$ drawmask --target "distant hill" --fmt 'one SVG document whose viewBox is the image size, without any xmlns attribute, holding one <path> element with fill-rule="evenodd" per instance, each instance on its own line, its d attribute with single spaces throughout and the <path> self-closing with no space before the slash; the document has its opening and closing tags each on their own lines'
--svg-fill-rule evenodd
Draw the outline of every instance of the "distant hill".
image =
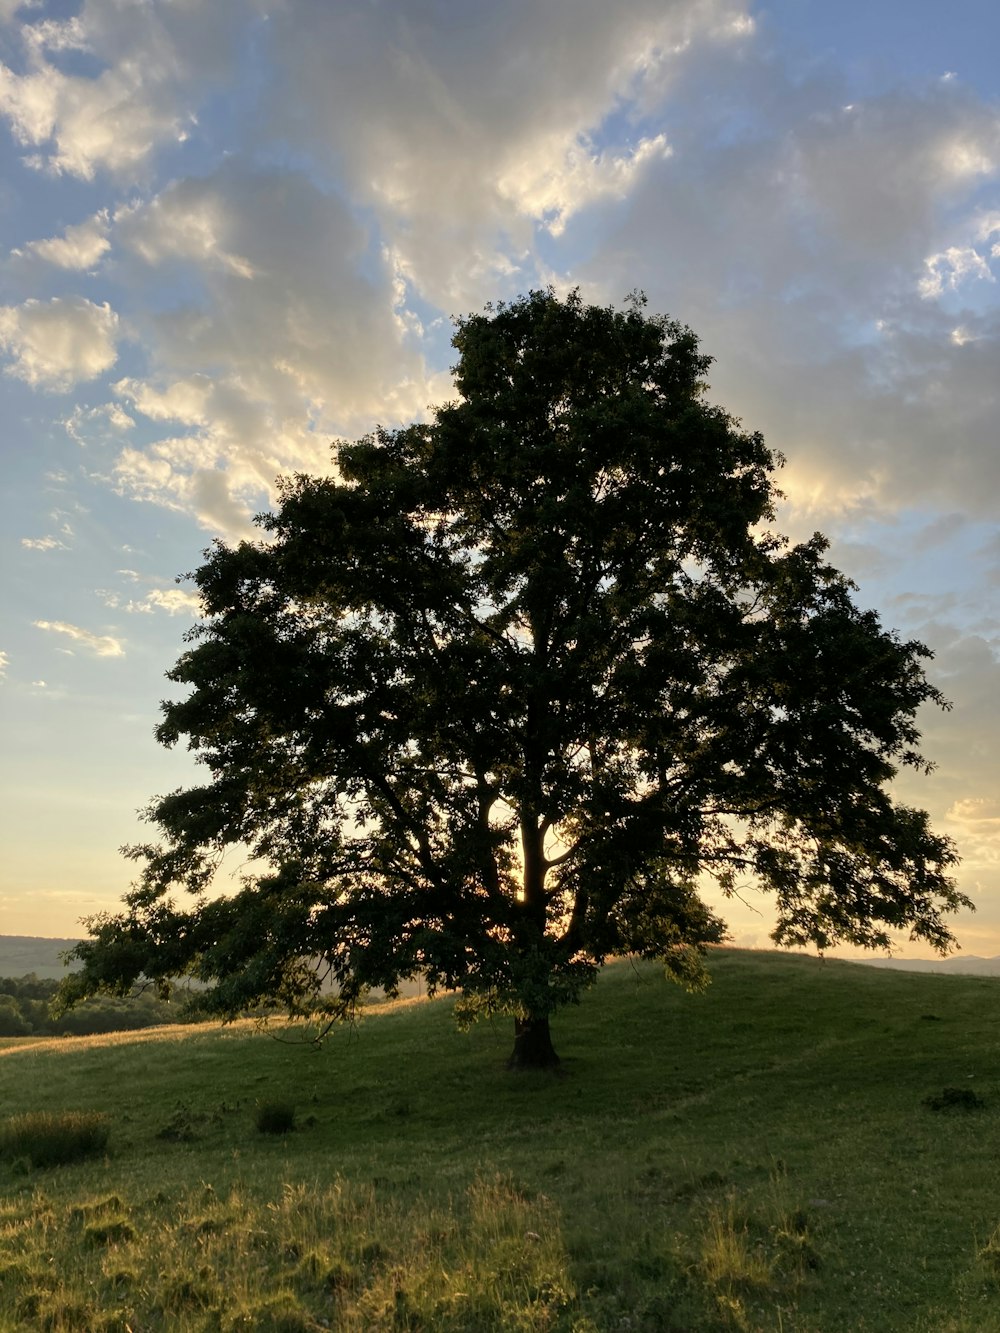
<svg viewBox="0 0 1000 1333">
<path fill-rule="evenodd" d="M 945 958 L 923 959 L 883 958 L 868 958 L 855 960 L 865 965 L 902 971 L 975 976 L 1000 976 L 1000 956 L 985 958 L 973 955 L 961 955 Z"/>
<path fill-rule="evenodd" d="M 79 942 L 75 939 L 0 935 L 0 977 L 18 977 L 33 973 L 42 978 L 61 978 L 68 970 L 59 957 Z M 974 976 L 1000 976 L 1000 956 L 985 958 L 973 955 L 960 955 L 946 958 L 922 959 L 887 958 L 875 956 L 851 960 L 866 966 L 899 971 Z M 424 993 L 422 982 L 404 983 L 401 989 L 405 996 Z"/>
<path fill-rule="evenodd" d="M 61 978 L 68 970 L 59 956 L 79 942 L 74 939 L 0 935 L 0 977 L 20 977 L 33 973 L 42 978 Z"/>
</svg>

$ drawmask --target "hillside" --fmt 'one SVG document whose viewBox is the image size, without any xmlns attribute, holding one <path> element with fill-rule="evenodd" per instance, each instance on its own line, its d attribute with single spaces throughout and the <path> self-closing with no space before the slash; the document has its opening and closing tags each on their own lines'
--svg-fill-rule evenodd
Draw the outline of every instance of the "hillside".
<svg viewBox="0 0 1000 1333">
<path fill-rule="evenodd" d="M 903 973 L 779 954 L 719 950 L 709 991 L 691 996 L 664 982 L 656 967 L 616 964 L 580 1006 L 558 1015 L 553 1030 L 566 1076 L 509 1075 L 507 1023 L 456 1032 L 447 1000 L 383 1006 L 317 1051 L 290 1029 L 268 1037 L 248 1025 L 0 1045 L 0 1096 L 7 1111 L 106 1111 L 112 1125 L 106 1158 L 45 1170 L 0 1163 L 9 1254 L 0 1288 L 0 1327 L 299 1330 L 530 1330 L 569 1333 L 609 1330 L 957 1333 L 1000 1332 L 1000 1216 L 991 1151 L 1000 1123 L 996 1028 L 1000 988 L 995 980 Z M 254 1117 L 270 1101 L 294 1102 L 297 1129 L 286 1137 L 258 1133 Z"/>
<path fill-rule="evenodd" d="M 0 935 L 0 976 L 16 977 L 34 973 L 41 978 L 62 978 L 67 969 L 60 956 L 76 944 L 77 940 L 40 937 Z M 926 959 L 890 958 L 874 955 L 857 960 L 864 965 L 901 971 L 928 972 L 955 975 L 984 976 L 1000 976 L 1000 956 L 989 958 L 960 954 L 951 957 Z M 403 988 L 405 992 L 417 993 L 422 989 L 417 983 Z"/>
<path fill-rule="evenodd" d="M 1000 976 L 1000 957 L 985 958 L 974 955 L 961 954 L 944 958 L 924 959 L 887 958 L 876 956 L 863 960 L 866 965 L 902 971 L 939 973 L 945 975 L 988 976 Z"/>
<path fill-rule="evenodd" d="M 66 974 L 67 968 L 61 957 L 63 953 L 72 948 L 78 941 L 74 939 L 62 939 L 27 936 L 0 935 L 0 977 L 20 977 L 33 973 L 41 978 L 60 978 Z"/>
</svg>

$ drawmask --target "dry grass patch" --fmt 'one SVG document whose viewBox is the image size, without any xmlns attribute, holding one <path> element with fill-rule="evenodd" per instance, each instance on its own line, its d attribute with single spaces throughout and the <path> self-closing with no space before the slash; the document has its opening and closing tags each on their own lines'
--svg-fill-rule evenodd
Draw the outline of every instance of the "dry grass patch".
<svg viewBox="0 0 1000 1333">
<path fill-rule="evenodd" d="M 0 1124 L 0 1156 L 14 1163 L 24 1163 L 29 1169 L 69 1164 L 104 1152 L 110 1135 L 111 1123 L 108 1115 L 98 1112 L 67 1111 L 63 1112 L 30 1112 L 9 1117 Z"/>
</svg>

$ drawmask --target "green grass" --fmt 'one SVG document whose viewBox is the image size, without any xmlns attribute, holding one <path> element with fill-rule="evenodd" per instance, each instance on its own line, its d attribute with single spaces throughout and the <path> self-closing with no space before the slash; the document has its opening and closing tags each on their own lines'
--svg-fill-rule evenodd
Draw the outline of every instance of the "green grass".
<svg viewBox="0 0 1000 1333">
<path fill-rule="evenodd" d="M 1000 1122 L 997 1016 L 1000 982 L 988 979 L 898 973 L 784 955 L 719 951 L 712 961 L 713 984 L 704 995 L 687 996 L 646 967 L 610 967 L 582 1005 L 558 1015 L 553 1029 L 566 1076 L 510 1075 L 503 1066 L 511 1041 L 506 1025 L 456 1032 L 447 1001 L 388 1005 L 316 1050 L 282 1028 L 279 1040 L 248 1027 L 167 1029 L 112 1038 L 9 1042 L 0 1051 L 1 1113 L 98 1112 L 111 1117 L 106 1156 L 45 1170 L 0 1162 L 0 1329 L 173 1330 L 543 1330 L 562 1331 L 889 1330 L 913 1333 L 1000 1333 L 1000 1203 L 994 1147 Z M 261 1134 L 257 1116 L 268 1106 L 295 1107 L 293 1131 Z"/>
<path fill-rule="evenodd" d="M 0 1158 L 6 1158 L 19 1170 L 68 1164 L 90 1156 L 103 1155 L 110 1133 L 110 1118 L 99 1112 L 62 1112 L 40 1111 L 10 1116 L 0 1123 Z"/>
</svg>

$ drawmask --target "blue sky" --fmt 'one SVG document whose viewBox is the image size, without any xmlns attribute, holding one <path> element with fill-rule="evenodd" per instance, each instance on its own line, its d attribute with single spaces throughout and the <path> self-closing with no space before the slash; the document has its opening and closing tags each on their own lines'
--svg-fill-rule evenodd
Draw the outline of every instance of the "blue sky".
<svg viewBox="0 0 1000 1333">
<path fill-rule="evenodd" d="M 145 835 L 135 811 L 194 773 L 187 755 L 160 750 L 151 737 L 160 697 L 197 607 L 182 576 L 214 537 L 242 538 L 282 472 L 326 470 L 331 440 L 410 420 L 451 395 L 449 317 L 548 283 L 608 303 L 642 287 L 652 307 L 691 324 L 715 359 L 711 394 L 787 456 L 781 526 L 794 538 L 825 530 L 837 562 L 889 624 L 935 649 L 931 672 L 955 706 L 922 719 L 935 773 L 900 788 L 960 844 L 962 886 L 980 906 L 956 925 L 967 952 L 1000 954 L 1000 533 L 1000 375 L 1000 9 L 991 1 L 728 4 L 721 0 L 522 0 L 478 5 L 456 0 L 58 0 L 0 0 L 0 380 L 6 494 L 0 644 L 3 745 L 0 931 L 74 936 L 82 916 L 116 907 L 130 875 L 116 848 Z M 765 901 L 728 910 L 737 941 L 765 944 L 770 917 Z"/>
</svg>

